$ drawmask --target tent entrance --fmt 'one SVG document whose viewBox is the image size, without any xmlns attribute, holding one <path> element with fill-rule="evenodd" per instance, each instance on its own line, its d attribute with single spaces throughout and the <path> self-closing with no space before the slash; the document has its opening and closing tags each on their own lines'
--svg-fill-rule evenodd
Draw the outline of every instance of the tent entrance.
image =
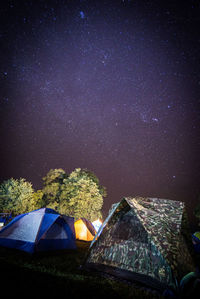
<svg viewBox="0 0 200 299">
<path fill-rule="evenodd" d="M 158 281 L 158 280 L 146 275 L 134 272 L 128 271 L 124 269 L 119 269 L 121 268 L 100 264 L 92 263 L 85 265 L 85 269 L 90 271 L 91 270 L 97 272 L 101 274 L 106 273 L 120 280 L 129 281 L 137 284 L 144 287 L 148 287 L 152 289 L 154 289 L 162 293 L 164 290 L 168 288 L 167 284 Z"/>
<path fill-rule="evenodd" d="M 130 210 L 126 213 L 121 215 L 118 220 L 113 227 L 111 232 L 113 240 L 114 242 L 121 241 L 132 240 L 135 242 L 144 243 L 148 243 L 148 234 L 144 228 L 142 224 L 136 215 L 134 211 L 135 210 Z"/>
</svg>

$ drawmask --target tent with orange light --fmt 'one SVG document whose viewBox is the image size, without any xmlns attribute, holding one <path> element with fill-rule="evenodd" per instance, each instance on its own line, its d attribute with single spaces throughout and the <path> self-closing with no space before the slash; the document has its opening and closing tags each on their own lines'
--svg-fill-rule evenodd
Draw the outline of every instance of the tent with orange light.
<svg viewBox="0 0 200 299">
<path fill-rule="evenodd" d="M 75 229 L 76 239 L 86 241 L 92 241 L 95 235 L 96 235 L 96 231 L 94 227 L 90 221 L 84 218 L 81 218 L 75 222 L 74 225 Z"/>
</svg>

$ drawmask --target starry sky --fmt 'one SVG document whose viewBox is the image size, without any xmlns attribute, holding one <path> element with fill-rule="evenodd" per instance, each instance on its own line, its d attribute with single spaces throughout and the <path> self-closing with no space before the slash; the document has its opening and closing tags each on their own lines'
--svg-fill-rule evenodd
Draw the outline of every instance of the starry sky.
<svg viewBox="0 0 200 299">
<path fill-rule="evenodd" d="M 111 204 L 118 201 L 124 196 L 145 196 L 165 198 L 185 201 L 191 215 L 200 191 L 199 173 L 200 169 L 199 153 L 200 147 L 200 7 L 199 1 L 183 1 L 117 0 L 113 1 L 97 0 L 77 0 L 31 1 L 7 0 L 0 3 L 0 146 L 0 181 L 13 177 L 18 178 L 23 177 L 32 182 L 35 189 L 42 188 L 42 179 L 51 168 L 63 168 L 68 174 L 77 167 L 86 168 L 94 172 L 106 188 L 108 195 L 104 202 L 103 209 L 105 216 Z"/>
</svg>

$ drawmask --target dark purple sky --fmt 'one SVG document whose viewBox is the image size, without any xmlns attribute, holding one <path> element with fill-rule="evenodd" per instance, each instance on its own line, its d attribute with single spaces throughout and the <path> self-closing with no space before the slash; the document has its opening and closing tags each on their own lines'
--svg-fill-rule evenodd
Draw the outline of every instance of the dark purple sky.
<svg viewBox="0 0 200 299">
<path fill-rule="evenodd" d="M 194 206 L 200 193 L 199 173 L 200 169 L 199 153 L 200 149 L 200 112 L 199 108 L 200 92 L 200 1 L 148 1 L 144 0 L 86 1 L 55 1 L 8 1 L 1 1 L 0 30 L 1 59 L 0 66 L 1 85 L 0 102 L 0 169 L 0 180 L 23 177 L 32 182 L 35 189 L 41 188 L 42 178 L 52 168 L 63 168 L 68 174 L 77 167 L 87 168 L 95 173 L 107 189 L 108 195 L 104 205 L 105 214 L 113 202 L 117 202 L 124 196 L 152 196 L 186 201 L 190 211 Z"/>
</svg>

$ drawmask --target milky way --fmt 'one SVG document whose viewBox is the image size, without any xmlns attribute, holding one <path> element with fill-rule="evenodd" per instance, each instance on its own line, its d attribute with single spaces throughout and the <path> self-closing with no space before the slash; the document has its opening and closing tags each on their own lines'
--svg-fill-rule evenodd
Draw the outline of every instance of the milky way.
<svg viewBox="0 0 200 299">
<path fill-rule="evenodd" d="M 1 77 L 0 111 L 1 121 L 1 181 L 13 177 L 23 177 L 32 182 L 35 189 L 41 188 L 42 178 L 51 168 L 62 168 L 68 173 L 77 167 L 87 168 L 95 173 L 107 190 L 109 196 L 105 200 L 104 210 L 105 215 L 111 204 L 128 195 L 154 196 L 185 201 L 190 209 L 194 207 L 199 193 L 199 152 L 200 146 L 199 131 L 200 115 L 199 107 L 200 85 L 199 63 L 200 59 L 200 9 L 198 1 L 184 1 L 181 7 L 174 1 L 167 1 L 161 5 L 161 1 L 91 1 L 4 1 L 1 5 L 1 25 L 0 29 L 1 51 L 0 73 Z"/>
</svg>

